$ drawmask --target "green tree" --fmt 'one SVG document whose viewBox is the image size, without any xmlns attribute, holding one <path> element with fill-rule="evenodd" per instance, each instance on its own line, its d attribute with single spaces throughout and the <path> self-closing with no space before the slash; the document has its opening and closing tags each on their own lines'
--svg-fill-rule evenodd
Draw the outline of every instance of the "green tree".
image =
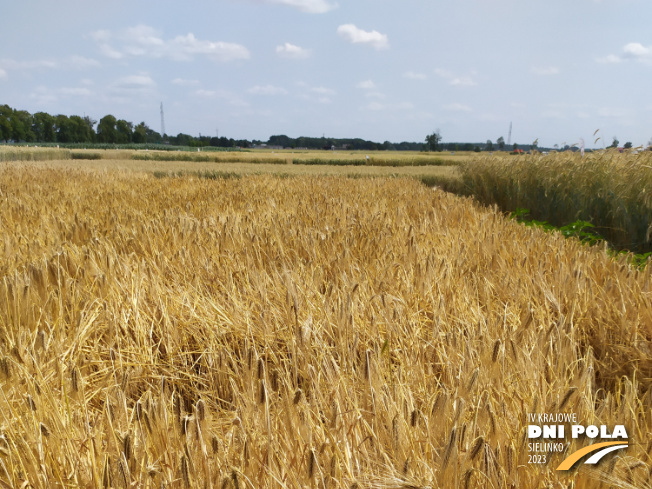
<svg viewBox="0 0 652 489">
<path fill-rule="evenodd" d="M 162 135 L 148 127 L 146 131 L 146 142 L 148 143 L 152 143 L 161 144 L 163 141 Z"/>
<path fill-rule="evenodd" d="M 148 127 L 145 122 L 141 122 L 134 128 L 133 135 L 132 139 L 134 143 L 138 144 L 142 144 L 147 142 L 147 135 Z"/>
<path fill-rule="evenodd" d="M 133 123 L 121 119 L 116 122 L 116 142 L 119 144 L 126 144 L 132 142 L 133 130 Z"/>
<path fill-rule="evenodd" d="M 13 110 L 7 105 L 0 105 L 0 141 L 7 141 L 12 139 L 13 135 L 13 131 L 11 121 Z"/>
<path fill-rule="evenodd" d="M 84 142 L 95 142 L 95 132 L 94 128 L 97 123 L 97 121 L 88 116 L 84 116 L 83 121 L 85 126 L 84 133 L 87 139 L 88 140 Z"/>
<path fill-rule="evenodd" d="M 75 129 L 73 121 L 65 115 L 60 115 L 55 116 L 55 124 L 56 142 L 69 143 L 75 142 Z"/>
<path fill-rule="evenodd" d="M 619 141 L 615 135 L 613 138 L 612 144 L 607 148 L 617 148 L 619 144 Z"/>
<path fill-rule="evenodd" d="M 626 142 L 623 147 L 625 148 L 623 149 L 631 149 L 633 146 L 634 145 L 630 142 Z"/>
<path fill-rule="evenodd" d="M 170 137 L 170 142 L 173 144 L 181 146 L 191 146 L 192 141 L 193 137 L 189 135 L 181 133 L 180 133 L 174 138 Z"/>
<path fill-rule="evenodd" d="M 69 117 L 72 135 L 72 142 L 81 143 L 88 143 L 93 142 L 94 135 L 92 125 L 90 120 L 86 117 L 83 118 L 76 115 L 74 115 Z"/>
<path fill-rule="evenodd" d="M 438 129 L 431 134 L 426 136 L 425 140 L 426 146 L 427 151 L 439 151 L 439 144 L 442 139 L 439 129 Z"/>
<path fill-rule="evenodd" d="M 35 138 L 32 129 L 32 117 L 30 113 L 26 111 L 21 111 L 13 110 L 10 119 L 12 130 L 12 139 L 17 142 L 20 141 L 32 142 Z"/>
<path fill-rule="evenodd" d="M 97 129 L 97 140 L 102 143 L 115 143 L 117 138 L 116 131 L 116 125 L 117 121 L 115 117 L 111 115 L 105 115 L 99 122 Z"/>
<path fill-rule="evenodd" d="M 295 141 L 285 135 L 272 135 L 268 140 L 267 144 L 273 146 L 290 147 Z"/>
<path fill-rule="evenodd" d="M 505 141 L 503 137 L 502 136 L 497 139 L 497 143 L 496 141 L 499 150 L 502 151 L 505 149 Z"/>
<path fill-rule="evenodd" d="M 35 140 L 41 142 L 56 142 L 55 125 L 55 118 L 50 114 L 43 112 L 34 113 L 32 129 L 35 135 Z"/>
<path fill-rule="evenodd" d="M 487 140 L 485 147 L 485 150 L 490 152 L 493 151 L 493 144 L 491 140 Z"/>
</svg>

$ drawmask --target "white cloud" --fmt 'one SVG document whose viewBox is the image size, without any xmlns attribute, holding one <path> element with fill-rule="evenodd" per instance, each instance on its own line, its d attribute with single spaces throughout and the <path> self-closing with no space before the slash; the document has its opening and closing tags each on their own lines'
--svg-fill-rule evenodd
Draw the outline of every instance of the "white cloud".
<svg viewBox="0 0 652 489">
<path fill-rule="evenodd" d="M 126 96 L 127 95 L 143 95 L 152 91 L 156 88 L 156 83 L 148 74 L 140 74 L 138 75 L 132 75 L 119 78 L 111 84 L 110 88 L 112 93 L 114 94 Z"/>
<path fill-rule="evenodd" d="M 472 79 L 473 78 L 467 76 L 462 76 L 464 77 L 457 77 L 449 81 L 450 85 L 457 86 L 474 86 L 478 84 Z"/>
<path fill-rule="evenodd" d="M 386 107 L 385 105 L 380 103 L 381 102 L 371 102 L 365 107 L 369 110 L 373 110 L 376 111 L 380 110 L 384 110 Z"/>
<path fill-rule="evenodd" d="M 107 57 L 113 59 L 119 59 L 123 58 L 123 54 L 120 52 L 111 47 L 108 43 L 103 43 L 99 45 L 99 46 L 101 54 L 102 54 Z"/>
<path fill-rule="evenodd" d="M 292 44 L 287 42 L 282 45 L 276 46 L 276 51 L 277 55 L 284 58 L 297 59 L 304 59 L 310 57 L 311 51 Z"/>
<path fill-rule="evenodd" d="M 170 82 L 174 85 L 181 86 L 197 86 L 201 83 L 197 80 L 179 78 L 175 78 Z"/>
<path fill-rule="evenodd" d="M 235 94 L 226 90 L 221 89 L 211 90 L 199 89 L 194 92 L 195 95 L 202 98 L 213 99 L 221 99 L 227 101 L 229 105 L 240 107 L 247 107 L 250 105 Z"/>
<path fill-rule="evenodd" d="M 560 71 L 558 67 L 551 66 L 545 67 L 540 66 L 536 67 L 532 67 L 530 70 L 531 73 L 540 76 L 547 76 L 556 75 L 560 73 Z"/>
<path fill-rule="evenodd" d="M 364 109 L 375 111 L 394 110 L 413 110 L 415 105 L 409 102 L 405 102 L 393 104 L 383 104 L 379 102 L 375 101 L 369 103 Z"/>
<path fill-rule="evenodd" d="M 255 86 L 247 90 L 247 92 L 256 95 L 285 95 L 289 92 L 283 88 L 270 85 L 266 85 L 264 86 Z"/>
<path fill-rule="evenodd" d="M 13 59 L 4 59 L 0 60 L 0 64 L 6 77 L 8 71 L 12 71 L 25 72 L 33 70 L 52 69 L 67 69 L 84 70 L 101 66 L 97 60 L 76 55 L 72 55 L 64 59 L 51 59 L 29 60 L 17 61 Z"/>
<path fill-rule="evenodd" d="M 324 87 L 319 86 L 321 87 L 314 87 L 310 89 L 312 92 L 323 95 L 334 95 L 336 92 L 334 90 Z"/>
<path fill-rule="evenodd" d="M 111 32 L 108 30 L 98 30 L 91 33 L 90 37 L 97 42 L 100 43 L 108 42 L 111 38 Z"/>
<path fill-rule="evenodd" d="M 449 111 L 464 112 L 472 112 L 472 108 L 468 106 L 463 104 L 457 103 L 453 103 L 446 105 L 442 108 Z"/>
<path fill-rule="evenodd" d="M 62 66 L 60 62 L 52 59 L 46 59 L 27 61 L 17 61 L 13 59 L 5 58 L 0 60 L 0 80 L 9 79 L 9 72 L 15 72 L 24 73 L 32 70 L 57 69 Z M 47 103 L 56 100 L 56 98 L 50 98 L 41 91 L 39 92 L 33 92 L 30 97 L 44 103 Z"/>
<path fill-rule="evenodd" d="M 59 89 L 59 93 L 63 95 L 77 97 L 85 97 L 92 96 L 94 93 L 90 89 L 82 87 L 72 87 L 70 88 L 63 88 Z"/>
<path fill-rule="evenodd" d="M 310 102 L 317 102 L 321 104 L 329 104 L 333 103 L 332 96 L 336 94 L 335 90 L 329 88 L 323 87 L 310 87 L 307 83 L 303 82 L 299 82 L 295 85 L 303 89 L 303 93 L 298 94 L 297 97 L 303 100 Z"/>
<path fill-rule="evenodd" d="M 434 70 L 435 74 L 442 78 L 449 79 L 453 78 L 454 74 L 448 70 L 438 68 Z"/>
<path fill-rule="evenodd" d="M 250 55 L 249 51 L 244 46 L 233 43 L 204 41 L 196 39 L 192 33 L 185 36 L 178 36 L 167 43 L 169 57 L 178 60 L 190 60 L 195 54 L 204 55 L 217 61 L 230 61 L 240 59 L 249 59 Z"/>
<path fill-rule="evenodd" d="M 183 61 L 191 60 L 197 55 L 202 55 L 218 61 L 228 61 L 240 59 L 248 59 L 250 54 L 246 47 L 238 44 L 219 41 L 217 42 L 197 39 L 192 33 L 177 36 L 169 41 L 161 38 L 159 32 L 151 27 L 141 24 L 127 29 L 115 35 L 109 31 L 104 30 L 94 32 L 91 36 L 99 45 L 100 51 L 109 58 L 118 59 L 128 56 L 142 56 L 154 58 L 169 58 L 174 60 Z M 116 42 L 121 46 L 117 48 L 113 47 Z"/>
<path fill-rule="evenodd" d="M 159 37 L 159 33 L 152 27 L 140 24 L 136 26 L 127 28 L 120 37 L 124 42 L 123 53 L 132 56 L 144 56 L 148 55 L 158 57 L 162 56 L 166 50 L 165 42 Z"/>
<path fill-rule="evenodd" d="M 100 53 L 101 53 L 108 58 L 115 59 L 122 59 L 122 53 L 111 47 L 109 43 L 113 37 L 110 30 L 104 29 L 98 30 L 100 31 L 91 32 L 91 37 L 97 44 L 100 49 Z"/>
<path fill-rule="evenodd" d="M 371 80 L 366 80 L 356 84 L 356 88 L 365 90 L 364 96 L 367 98 L 385 99 L 386 95 L 374 89 L 377 88 L 375 83 Z"/>
<path fill-rule="evenodd" d="M 382 34 L 375 30 L 370 32 L 360 29 L 353 24 L 345 24 L 339 26 L 337 30 L 338 35 L 349 42 L 356 44 L 356 43 L 367 44 L 379 50 L 389 48 L 388 35 Z"/>
<path fill-rule="evenodd" d="M 193 92 L 198 96 L 204 98 L 214 98 L 220 95 L 217 91 L 211 90 L 200 89 Z"/>
<path fill-rule="evenodd" d="M 318 14 L 325 13 L 338 7 L 338 3 L 332 3 L 325 0 L 263 0 L 265 3 L 278 4 L 284 5 L 295 8 L 302 12 Z"/>
<path fill-rule="evenodd" d="M 598 110 L 598 115 L 606 118 L 621 119 L 627 118 L 631 116 L 631 110 L 625 108 L 617 107 L 603 107 Z"/>
<path fill-rule="evenodd" d="M 67 60 L 67 65 L 75 69 L 82 70 L 93 68 L 100 67 L 101 65 L 97 60 L 76 55 L 72 55 Z"/>
<path fill-rule="evenodd" d="M 622 60 L 619 56 L 611 54 L 604 57 L 598 58 L 596 60 L 597 62 L 602 63 L 620 63 Z"/>
<path fill-rule="evenodd" d="M 1 65 L 8 70 L 12 71 L 14 70 L 19 71 L 23 71 L 35 69 L 55 69 L 59 67 L 59 63 L 56 61 L 51 59 L 47 59 L 28 61 L 16 61 L 12 59 L 2 59 L 0 62 Z"/>
<path fill-rule="evenodd" d="M 442 69 L 435 69 L 434 71 L 436 75 L 448 81 L 449 84 L 453 86 L 473 86 L 478 85 L 471 76 L 459 76 L 448 70 Z"/>
<path fill-rule="evenodd" d="M 425 74 L 409 71 L 405 73 L 404 72 L 403 77 L 406 78 L 414 80 L 425 80 L 428 78 Z"/>
<path fill-rule="evenodd" d="M 371 80 L 366 80 L 361 82 L 356 85 L 356 88 L 367 89 L 372 89 L 376 88 L 376 87 L 375 83 Z"/>
<path fill-rule="evenodd" d="M 312 87 L 304 81 L 299 81 L 294 84 L 301 90 L 296 96 L 301 99 L 310 102 L 317 102 L 323 104 L 332 104 L 332 97 L 336 95 L 336 90 L 321 86 Z"/>
<path fill-rule="evenodd" d="M 619 63 L 628 59 L 633 59 L 644 62 L 650 62 L 652 59 L 652 46 L 644 46 L 643 44 L 636 42 L 631 42 L 622 47 L 622 56 L 611 54 L 604 57 L 596 58 L 596 61 L 600 63 L 610 63 L 612 64 Z"/>
<path fill-rule="evenodd" d="M 53 90 L 47 87 L 41 85 L 41 86 L 36 87 L 34 91 L 29 95 L 30 99 L 35 100 L 38 105 L 44 105 L 52 103 L 57 101 L 58 99 Z"/>
<path fill-rule="evenodd" d="M 632 42 L 627 44 L 623 48 L 624 55 L 627 57 L 640 58 L 646 58 L 652 56 L 652 47 L 646 47 L 639 43 Z"/>
</svg>

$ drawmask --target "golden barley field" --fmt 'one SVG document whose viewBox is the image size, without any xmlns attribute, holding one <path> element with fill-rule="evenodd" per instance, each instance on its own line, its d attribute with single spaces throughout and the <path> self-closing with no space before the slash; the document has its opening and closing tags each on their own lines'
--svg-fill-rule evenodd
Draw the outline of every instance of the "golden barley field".
<svg viewBox="0 0 652 489">
<path fill-rule="evenodd" d="M 405 178 L 364 178 L 301 175 L 287 178 L 256 174 L 237 179 L 155 178 L 151 173 L 6 164 L 0 171 L 0 488 L 573 488 L 652 488 L 652 315 L 650 267 L 641 272 L 597 249 L 510 221 L 499 212 Z M 630 445 L 594 466 L 580 465 L 565 473 L 554 470 L 566 455 L 557 453 L 544 464 L 529 464 L 526 415 L 539 412 L 574 412 L 582 423 L 626 426 Z M 585 443 L 571 440 L 568 454 Z"/>
<path fill-rule="evenodd" d="M 9 147 L 0 145 L 0 163 L 14 166 L 22 164 L 36 165 L 47 168 L 111 171 L 117 170 L 153 173 L 157 175 L 195 175 L 212 176 L 222 174 L 243 175 L 271 174 L 283 177 L 301 175 L 332 175 L 356 177 L 381 176 L 391 177 L 406 176 L 425 180 L 432 183 L 445 184 L 449 182 L 458 183 L 460 176 L 457 166 L 469 158 L 468 154 L 456 154 L 454 159 L 413 152 L 394 152 L 388 157 L 386 152 L 370 153 L 370 160 L 367 166 L 364 152 L 351 152 L 303 151 L 291 151 L 209 152 L 199 152 L 112 150 L 75 150 L 51 148 Z M 438 164 L 428 164 L 435 160 Z"/>
<path fill-rule="evenodd" d="M 0 162 L 9 161 L 81 160 L 133 160 L 132 165 L 138 162 L 153 162 L 158 161 L 173 162 L 218 163 L 222 164 L 235 163 L 284 165 L 288 164 L 307 165 L 402 167 L 421 166 L 455 166 L 478 159 L 478 152 L 455 152 L 451 153 L 439 152 L 395 151 L 360 151 L 292 150 L 264 150 L 254 149 L 217 151 L 205 148 L 194 151 L 166 150 L 100 149 L 71 149 L 48 147 L 32 147 L 0 145 Z"/>
</svg>

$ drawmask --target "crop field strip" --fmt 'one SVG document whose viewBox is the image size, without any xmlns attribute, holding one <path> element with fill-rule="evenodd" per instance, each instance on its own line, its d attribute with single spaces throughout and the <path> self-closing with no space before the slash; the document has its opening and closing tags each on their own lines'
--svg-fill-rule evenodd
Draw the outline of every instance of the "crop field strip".
<svg viewBox="0 0 652 489">
<path fill-rule="evenodd" d="M 56 168 L 65 170 L 74 168 L 83 170 L 148 172 L 159 177 L 184 175 L 211 178 L 211 175 L 243 175 L 270 174 L 282 177 L 305 175 L 347 176 L 356 178 L 363 177 L 396 177 L 407 176 L 423 181 L 429 185 L 444 184 L 452 181 L 455 186 L 460 177 L 456 166 L 359 166 L 318 164 L 304 165 L 297 162 L 293 164 L 266 163 L 236 162 L 186 161 L 132 160 L 133 152 L 118 151 L 104 158 L 82 159 L 72 159 L 67 157 L 62 159 L 52 159 L 47 156 L 26 156 L 3 163 L 8 168 Z"/>
<path fill-rule="evenodd" d="M 635 154 L 619 154 L 614 151 L 588 154 L 583 159 L 579 154 L 567 153 L 547 156 L 541 155 L 531 155 L 513 158 L 479 158 L 472 162 L 463 163 L 460 168 L 460 179 L 455 189 L 475 197 L 478 201 L 487 205 L 497 204 L 504 211 L 514 211 L 520 208 L 528 208 L 531 218 L 551 223 L 556 226 L 564 226 L 579 219 L 592 222 L 600 234 L 613 246 L 639 252 L 652 252 L 652 151 L 646 151 Z"/>
<path fill-rule="evenodd" d="M 287 150 L 275 151 L 244 150 L 222 151 L 168 151 L 162 150 L 150 151 L 123 149 L 63 149 L 47 147 L 0 146 L 0 161 L 31 161 L 83 159 L 93 160 L 132 159 L 138 161 L 170 161 L 204 163 L 208 162 L 219 163 L 250 163 L 320 165 L 366 166 L 391 166 L 395 167 L 414 166 L 453 166 L 469 159 L 468 155 L 453 155 L 434 153 L 411 152 L 317 151 L 293 151 Z"/>
<path fill-rule="evenodd" d="M 650 487 L 652 361 L 650 355 L 652 312 L 649 269 L 640 272 L 596 249 L 507 220 L 495 209 L 485 211 L 468 200 L 428 188 L 411 179 L 253 176 L 237 179 L 156 178 L 150 174 L 21 166 L 0 171 L 0 485 L 36 487 L 540 487 L 550 484 L 576 487 Z M 545 467 L 528 465 L 524 429 L 526 412 L 572 411 L 588 423 L 627 425 L 631 445 L 625 454 L 595 468 L 558 474 L 554 457 Z"/>
</svg>

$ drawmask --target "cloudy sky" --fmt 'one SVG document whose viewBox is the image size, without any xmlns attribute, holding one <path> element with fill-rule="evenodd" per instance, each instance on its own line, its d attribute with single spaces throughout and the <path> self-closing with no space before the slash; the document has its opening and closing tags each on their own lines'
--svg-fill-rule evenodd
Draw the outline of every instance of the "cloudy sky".
<svg viewBox="0 0 652 489">
<path fill-rule="evenodd" d="M 0 23 L 0 103 L 34 112 L 88 115 L 98 119 L 109 113 L 136 123 L 142 121 L 160 131 L 160 103 L 164 103 L 166 130 L 169 134 L 186 133 L 266 140 L 272 134 L 295 136 L 359 137 L 379 141 L 420 141 L 438 127 L 445 141 L 486 141 L 508 136 L 509 126 L 513 122 L 512 142 L 527 144 L 538 138 L 540 145 L 573 144 L 583 137 L 589 147 L 601 135 L 608 146 L 613 137 L 639 145 L 652 140 L 652 28 L 652 3 L 648 0 L 187 0 L 57 0 L 25 0 L 4 3 Z"/>
</svg>

